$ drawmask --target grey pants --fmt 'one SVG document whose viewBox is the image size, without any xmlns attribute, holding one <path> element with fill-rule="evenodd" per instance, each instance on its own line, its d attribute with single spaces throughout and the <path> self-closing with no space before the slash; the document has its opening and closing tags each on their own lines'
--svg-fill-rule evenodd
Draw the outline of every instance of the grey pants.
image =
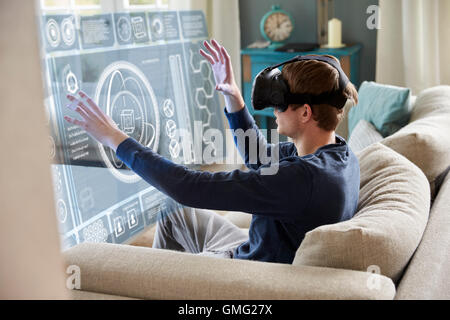
<svg viewBox="0 0 450 320">
<path fill-rule="evenodd" d="M 157 223 L 156 231 L 153 244 L 153 248 L 166 249 L 224 258 L 232 258 L 234 249 L 244 242 L 248 240 L 248 236 L 247 232 L 239 228 L 229 221 L 213 211 L 209 210 L 178 206 L 169 212 L 161 213 Z"/>
</svg>

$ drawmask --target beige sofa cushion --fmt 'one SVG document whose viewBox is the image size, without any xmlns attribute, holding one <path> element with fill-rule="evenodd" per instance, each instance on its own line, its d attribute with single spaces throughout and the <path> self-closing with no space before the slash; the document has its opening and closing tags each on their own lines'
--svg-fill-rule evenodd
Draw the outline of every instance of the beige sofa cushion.
<svg viewBox="0 0 450 320">
<path fill-rule="evenodd" d="M 410 122 L 411 123 L 417 120 L 428 117 L 439 116 L 444 113 L 450 113 L 450 86 L 446 85 L 429 88 L 422 91 L 415 101 L 415 105 L 412 111 Z"/>
<path fill-rule="evenodd" d="M 423 91 L 417 98 L 411 117 L 410 123 L 393 135 L 383 140 L 382 143 L 406 157 L 420 168 L 426 175 L 431 185 L 432 194 L 434 197 L 434 181 L 438 175 L 444 171 L 450 164 L 450 86 L 438 86 Z"/>
<path fill-rule="evenodd" d="M 397 281 L 420 242 L 428 218 L 430 198 L 428 181 L 422 172 L 413 164 L 405 158 L 382 144 L 377 143 L 357 153 L 360 162 L 361 178 L 358 211 L 352 219 L 344 222 L 319 227 L 307 233 L 293 261 L 293 265 L 303 265 L 329 267 L 367 271 L 376 271 L 378 267 L 381 273 Z M 377 266 L 372 270 L 371 266 Z"/>
</svg>

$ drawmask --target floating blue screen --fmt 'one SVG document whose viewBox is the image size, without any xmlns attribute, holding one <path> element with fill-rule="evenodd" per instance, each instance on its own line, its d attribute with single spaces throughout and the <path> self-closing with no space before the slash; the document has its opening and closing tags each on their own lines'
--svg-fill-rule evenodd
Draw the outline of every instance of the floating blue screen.
<svg viewBox="0 0 450 320">
<path fill-rule="evenodd" d="M 209 63 L 201 58 L 198 51 L 207 34 L 204 14 L 200 11 L 165 11 L 104 14 L 89 16 L 65 15 L 47 15 L 42 17 L 42 42 L 45 48 L 45 63 L 47 94 L 46 104 L 50 133 L 52 166 L 57 214 L 64 250 L 80 242 L 101 242 L 126 243 L 145 228 L 154 224 L 161 213 L 174 211 L 181 206 L 145 182 L 116 157 L 113 151 L 99 144 L 82 129 L 64 121 L 63 116 L 80 117 L 67 107 L 66 95 L 82 90 L 92 97 L 103 110 L 116 122 L 120 129 L 144 145 L 173 161 L 193 168 L 202 163 L 193 147 L 198 141 L 203 148 L 224 150 L 223 146 L 217 147 L 214 142 L 195 137 L 194 126 L 200 122 L 203 132 L 209 129 L 224 131 L 219 101 L 214 89 L 214 80 Z M 176 129 L 183 129 L 187 134 L 181 140 Z"/>
</svg>

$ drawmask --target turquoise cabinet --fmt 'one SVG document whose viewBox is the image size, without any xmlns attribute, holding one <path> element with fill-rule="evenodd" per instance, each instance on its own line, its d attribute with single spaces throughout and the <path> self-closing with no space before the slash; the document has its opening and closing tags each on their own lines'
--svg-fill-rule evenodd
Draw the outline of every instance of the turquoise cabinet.
<svg viewBox="0 0 450 320">
<path fill-rule="evenodd" d="M 268 118 L 274 118 L 273 108 L 269 108 L 262 110 L 254 110 L 251 103 L 251 95 L 253 80 L 258 73 L 265 68 L 292 58 L 298 55 L 317 54 L 327 54 L 332 55 L 339 59 L 342 67 L 352 83 L 358 88 L 360 84 L 359 74 L 360 56 L 361 45 L 354 45 L 343 48 L 337 49 L 319 49 L 312 51 L 287 53 L 289 52 L 278 52 L 271 49 L 244 49 L 241 51 L 242 67 L 242 86 L 244 99 L 247 106 L 258 122 L 260 128 L 264 129 L 268 129 Z"/>
</svg>

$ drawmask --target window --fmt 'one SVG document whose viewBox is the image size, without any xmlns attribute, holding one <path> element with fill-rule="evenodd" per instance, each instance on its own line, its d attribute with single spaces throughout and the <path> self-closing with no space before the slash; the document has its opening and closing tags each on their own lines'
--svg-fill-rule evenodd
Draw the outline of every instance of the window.
<svg viewBox="0 0 450 320">
<path fill-rule="evenodd" d="M 47 12 L 61 12 L 68 11 L 77 12 L 83 14 L 95 14 L 101 12 L 102 7 L 101 4 L 101 0 L 41 0 L 41 7 L 42 11 Z"/>
<path fill-rule="evenodd" d="M 168 6 L 169 0 L 123 0 L 124 2 L 124 7 L 128 9 L 144 9 L 142 8 L 149 9 L 164 9 L 168 8 Z"/>
<path fill-rule="evenodd" d="M 42 11 L 52 13 L 65 12 L 69 11 L 85 15 L 94 14 L 105 12 L 127 10 L 131 11 L 146 10 L 152 10 L 169 9 L 169 0 L 40 0 Z"/>
</svg>

